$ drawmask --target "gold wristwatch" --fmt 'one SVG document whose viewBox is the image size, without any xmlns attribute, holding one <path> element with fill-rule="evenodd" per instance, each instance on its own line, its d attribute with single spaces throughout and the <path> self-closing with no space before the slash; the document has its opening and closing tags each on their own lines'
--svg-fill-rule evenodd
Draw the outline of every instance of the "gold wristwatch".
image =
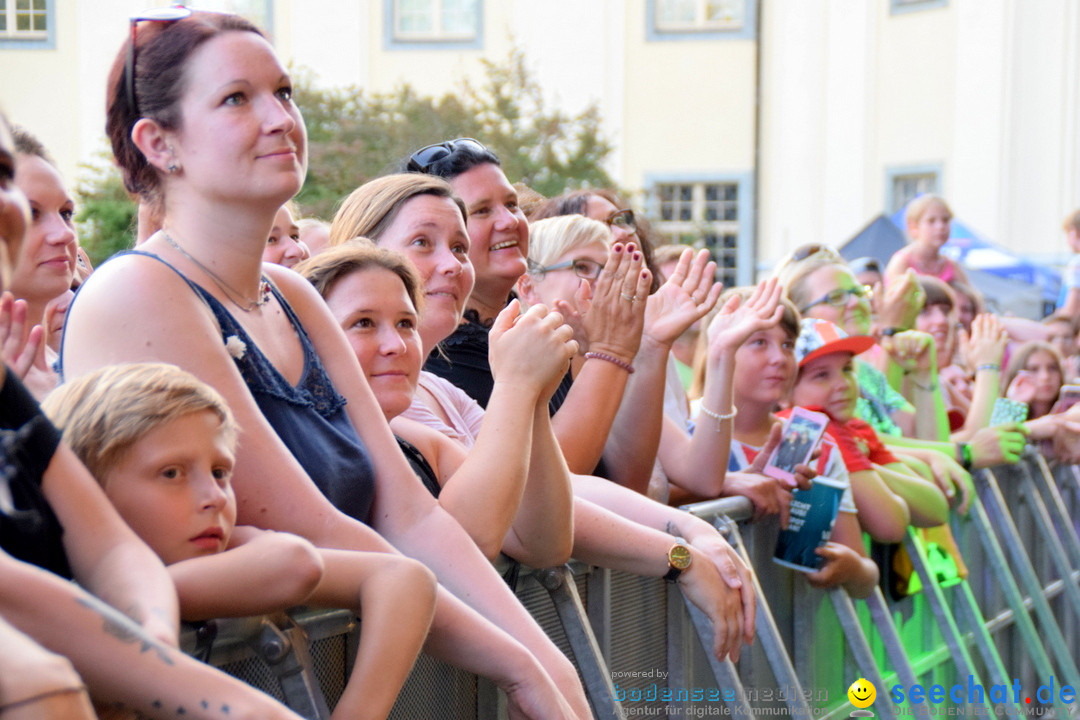
<svg viewBox="0 0 1080 720">
<path fill-rule="evenodd" d="M 664 580 L 672 583 L 676 582 L 683 572 L 689 568 L 692 561 L 692 557 L 689 546 L 683 538 L 677 538 L 675 544 L 668 550 L 668 558 L 669 570 L 664 576 Z"/>
</svg>

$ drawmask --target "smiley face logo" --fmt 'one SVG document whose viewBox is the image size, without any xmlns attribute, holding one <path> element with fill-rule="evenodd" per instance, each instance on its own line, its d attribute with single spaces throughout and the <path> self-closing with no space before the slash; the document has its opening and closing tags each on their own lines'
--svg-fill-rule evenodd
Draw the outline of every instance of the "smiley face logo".
<svg viewBox="0 0 1080 720">
<path fill-rule="evenodd" d="M 873 704 L 876 698 L 876 689 L 874 685 L 864 678 L 860 678 L 849 687 L 847 694 L 849 701 L 857 708 L 863 709 L 868 707 Z"/>
</svg>

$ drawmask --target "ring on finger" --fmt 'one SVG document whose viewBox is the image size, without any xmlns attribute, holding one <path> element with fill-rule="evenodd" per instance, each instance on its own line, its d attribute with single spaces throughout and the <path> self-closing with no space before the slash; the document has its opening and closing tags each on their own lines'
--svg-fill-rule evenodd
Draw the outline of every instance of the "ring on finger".
<svg viewBox="0 0 1080 720">
<path fill-rule="evenodd" d="M 636 295 L 631 295 L 624 292 L 620 293 L 622 298 L 627 300 L 634 303 L 638 299 Z"/>
</svg>

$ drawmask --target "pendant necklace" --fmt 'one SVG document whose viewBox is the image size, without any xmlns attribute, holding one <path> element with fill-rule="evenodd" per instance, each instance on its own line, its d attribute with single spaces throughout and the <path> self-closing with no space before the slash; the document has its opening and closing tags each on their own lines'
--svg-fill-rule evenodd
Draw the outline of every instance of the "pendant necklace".
<svg viewBox="0 0 1080 720">
<path fill-rule="evenodd" d="M 254 301 L 243 301 L 245 296 L 230 285 L 213 271 L 189 253 L 172 238 L 164 228 L 161 233 L 167 244 L 176 250 L 193 263 L 211 278 L 224 295 L 237 307 L 244 312 L 248 313 L 264 305 L 269 301 L 271 294 L 269 283 L 264 277 L 260 280 L 258 296 Z"/>
</svg>

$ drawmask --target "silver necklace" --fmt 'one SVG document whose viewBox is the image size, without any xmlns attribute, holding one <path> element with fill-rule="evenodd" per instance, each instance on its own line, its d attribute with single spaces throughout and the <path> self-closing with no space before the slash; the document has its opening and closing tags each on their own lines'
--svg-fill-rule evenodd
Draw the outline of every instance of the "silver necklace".
<svg viewBox="0 0 1080 720">
<path fill-rule="evenodd" d="M 239 292 L 213 271 L 190 254 L 171 237 L 166 230 L 162 229 L 161 233 L 166 242 L 172 247 L 193 263 L 209 276 L 225 296 L 237 307 L 244 312 L 248 313 L 266 304 L 272 295 L 268 281 L 263 277 L 260 281 L 258 293 L 258 297 L 253 301 L 242 302 L 244 298 L 243 293 Z"/>
</svg>

